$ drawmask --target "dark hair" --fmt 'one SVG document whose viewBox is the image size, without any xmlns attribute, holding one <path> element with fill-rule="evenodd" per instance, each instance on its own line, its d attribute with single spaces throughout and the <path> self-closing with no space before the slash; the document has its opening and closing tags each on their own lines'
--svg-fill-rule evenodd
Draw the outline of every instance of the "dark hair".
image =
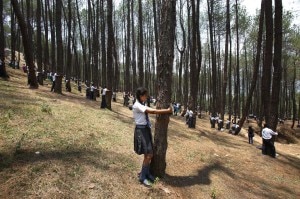
<svg viewBox="0 0 300 199">
<path fill-rule="evenodd" d="M 264 125 L 264 128 L 269 128 L 269 126 L 266 122 Z"/>
<path fill-rule="evenodd" d="M 142 103 L 140 99 L 140 97 L 148 93 L 148 90 L 147 89 L 143 87 L 139 87 L 136 92 L 136 99 L 141 103 Z"/>
</svg>

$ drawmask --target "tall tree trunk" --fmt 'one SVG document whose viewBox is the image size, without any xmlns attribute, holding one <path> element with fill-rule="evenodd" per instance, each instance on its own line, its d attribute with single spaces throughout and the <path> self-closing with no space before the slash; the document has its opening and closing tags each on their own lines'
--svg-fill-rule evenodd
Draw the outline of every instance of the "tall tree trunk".
<svg viewBox="0 0 300 199">
<path fill-rule="evenodd" d="M 158 36 L 157 21 L 157 17 L 156 12 L 157 14 L 157 10 L 156 1 L 158 0 L 152 0 L 153 9 L 154 25 L 154 31 L 155 43 L 156 59 L 157 61 L 158 59 L 159 51 L 158 53 L 159 47 L 158 47 L 159 45 Z"/>
<path fill-rule="evenodd" d="M 191 38 L 190 57 L 190 85 L 189 102 L 189 106 L 188 108 L 192 110 L 195 110 L 197 98 L 196 81 L 197 77 L 196 54 L 196 44 L 197 46 L 196 35 L 197 31 L 196 30 L 196 13 L 195 2 L 192 0 L 191 1 L 192 20 L 191 27 L 192 27 L 191 34 Z"/>
<path fill-rule="evenodd" d="M 139 23 L 139 43 L 138 56 L 138 60 L 139 78 L 139 82 L 138 80 L 139 86 L 143 86 L 144 84 L 144 62 L 143 58 L 144 54 L 143 49 L 144 44 L 143 43 L 143 15 L 142 6 L 142 2 L 143 1 L 139 0 L 139 15 L 138 19 Z"/>
<path fill-rule="evenodd" d="M 263 32 L 264 14 L 265 0 L 262 0 L 261 3 L 261 8 L 259 22 L 259 26 L 257 38 L 257 47 L 256 54 L 255 63 L 253 67 L 253 74 L 251 82 L 251 86 L 249 92 L 246 102 L 243 108 L 243 113 L 239 123 L 239 126 L 243 126 L 245 120 L 248 114 L 250 106 L 252 99 L 253 94 L 256 87 L 258 77 L 259 69 L 259 65 L 261 57 L 260 58 L 261 54 L 262 40 Z"/>
<path fill-rule="evenodd" d="M 101 0 L 100 8 L 101 18 L 101 52 L 102 70 L 102 80 L 101 84 L 102 87 L 106 85 L 107 79 L 107 69 L 106 48 L 106 44 L 105 23 L 105 19 L 104 4 L 104 0 Z"/>
<path fill-rule="evenodd" d="M 236 43 L 237 47 L 236 54 L 237 55 L 236 60 L 236 75 L 235 90 L 235 95 L 234 100 L 235 98 L 234 107 L 235 116 L 240 117 L 240 75 L 239 58 L 239 26 L 238 17 L 239 19 L 238 10 L 238 0 L 236 0 L 235 8 L 236 16 Z"/>
<path fill-rule="evenodd" d="M 179 51 L 180 55 L 179 69 L 178 80 L 177 95 L 176 93 L 177 99 L 177 101 L 181 103 L 183 102 L 182 93 L 182 77 L 183 61 L 184 53 L 186 49 L 186 33 L 184 27 L 184 23 L 182 14 L 183 4 L 181 0 L 180 1 L 180 15 L 179 13 L 180 20 L 179 18 L 180 23 L 180 27 L 182 31 L 182 46 L 180 49 L 178 45 L 177 38 L 176 40 L 177 50 Z"/>
<path fill-rule="evenodd" d="M 61 21 L 62 17 L 62 0 L 56 0 L 56 40 L 57 52 L 56 56 L 57 58 L 57 76 L 55 81 L 55 85 L 54 92 L 61 94 L 62 92 L 62 80 L 63 72 L 64 60 L 63 49 L 62 30 L 62 25 Z"/>
<path fill-rule="evenodd" d="M 270 97 L 271 83 L 272 59 L 273 39 L 273 27 L 272 6 L 272 1 L 265 1 L 265 18 L 266 34 L 266 38 L 265 55 L 263 71 L 262 78 L 261 93 L 261 97 L 263 109 L 263 114 L 265 118 L 265 122 L 269 124 L 270 106 Z"/>
<path fill-rule="evenodd" d="M 44 28 L 44 35 L 45 33 L 44 38 L 45 39 L 44 46 L 44 54 L 43 58 L 44 58 L 43 60 L 45 72 L 46 71 L 50 70 L 49 69 L 49 48 L 48 33 L 49 29 L 48 28 L 48 8 L 49 2 L 45 2 L 43 14 Z"/>
<path fill-rule="evenodd" d="M 107 41 L 107 80 L 106 85 L 109 90 L 113 89 L 112 88 L 113 74 L 113 46 L 114 42 L 113 41 L 114 37 L 113 26 L 112 16 L 113 10 L 113 5 L 112 0 L 108 0 L 107 3 L 107 32 L 108 36 Z"/>
<path fill-rule="evenodd" d="M 162 6 L 161 19 L 159 35 L 160 38 L 158 66 L 157 69 L 158 93 L 158 97 L 157 108 L 168 108 L 171 102 L 171 98 L 172 94 L 171 90 L 172 80 L 172 74 L 174 55 L 174 41 L 175 37 L 176 15 L 176 0 L 162 0 Z M 167 132 L 169 120 L 169 115 L 158 115 L 156 118 L 155 130 L 154 141 L 154 153 L 153 160 L 151 163 L 151 169 L 154 175 L 161 177 L 165 175 L 166 164 L 167 138 Z"/>
<path fill-rule="evenodd" d="M 68 30 L 67 47 L 67 59 L 66 74 L 66 78 L 67 82 L 66 83 L 66 87 L 68 92 L 71 92 L 71 87 L 70 82 L 71 74 L 72 56 L 71 50 L 72 32 L 72 4 L 71 0 L 68 0 L 68 19 L 67 24 Z"/>
<path fill-rule="evenodd" d="M 130 0 L 127 0 L 127 35 L 126 40 L 127 38 L 126 45 L 126 56 L 125 73 L 124 79 L 125 81 L 125 91 L 128 92 L 131 90 L 130 77 L 130 59 L 131 55 L 130 46 Z"/>
<path fill-rule="evenodd" d="M 11 3 L 13 7 L 14 11 L 15 14 L 18 20 L 20 28 L 22 34 L 22 38 L 24 49 L 25 56 L 26 62 L 29 68 L 28 78 L 28 82 L 31 88 L 35 89 L 38 88 L 38 84 L 35 72 L 35 68 L 34 63 L 33 56 L 30 45 L 30 41 L 28 35 L 27 25 L 25 20 L 19 8 L 19 5 L 17 0 L 11 0 Z"/>
<path fill-rule="evenodd" d="M 132 0 L 131 3 L 131 18 L 132 40 L 132 69 L 133 73 L 132 76 L 133 80 L 132 81 L 133 83 L 132 88 L 133 86 L 132 90 L 136 90 L 138 86 L 137 84 L 137 80 L 136 76 L 137 78 L 136 65 L 136 42 L 135 38 L 134 19 L 133 10 L 134 12 L 134 0 Z"/>
<path fill-rule="evenodd" d="M 226 104 L 226 98 L 227 80 L 228 82 L 227 77 L 228 70 L 227 72 L 228 60 L 228 45 L 229 41 L 230 23 L 230 1 L 228 0 L 226 2 L 226 31 L 225 48 L 224 63 L 224 67 L 223 82 L 222 93 L 221 98 L 222 96 L 221 119 L 224 121 L 225 108 Z"/>
<path fill-rule="evenodd" d="M 36 20 L 37 31 L 36 36 L 37 34 L 37 40 L 36 44 L 37 48 L 36 50 L 37 56 L 37 60 L 38 72 L 42 72 L 43 67 L 42 66 L 43 59 L 42 58 L 42 39 L 41 22 L 41 0 L 37 0 Z M 41 81 L 40 83 L 42 83 Z"/>
<path fill-rule="evenodd" d="M 52 72 L 56 72 L 57 71 L 56 62 L 56 44 L 55 46 L 56 40 L 55 30 L 54 17 L 54 13 L 55 5 L 53 0 L 52 12 L 49 5 L 49 8 L 48 6 L 49 12 L 50 26 L 51 42 L 51 70 Z M 47 0 L 46 3 L 49 3 Z"/>
<path fill-rule="evenodd" d="M 296 116 L 297 108 L 296 101 L 296 97 L 295 93 L 296 93 L 295 89 L 296 85 L 296 60 L 294 60 L 294 64 L 293 64 L 294 66 L 293 79 L 291 83 L 292 90 L 291 92 L 293 108 L 293 120 L 291 128 L 293 129 L 294 127 L 295 122 L 297 115 Z M 271 122 L 273 122 L 272 118 L 272 114 L 271 116 L 271 120 L 270 125 L 275 125 Z M 276 127 L 272 126 L 272 130 L 274 128 L 276 131 L 277 121 L 276 119 Z M 276 25 L 276 20 L 275 22 L 275 27 Z M 275 54 L 274 56 L 274 61 L 275 59 Z M 296 53 L 296 57 L 298 57 L 297 55 Z M 276 40 L 276 35 L 275 38 Z M 275 68 L 275 63 L 274 66 Z"/>
<path fill-rule="evenodd" d="M 5 41 L 4 30 L 3 21 L 4 23 L 3 16 L 3 0 L 0 0 L 0 63 L 0 77 L 7 78 L 9 77 L 6 71 L 5 62 Z M 17 2 L 18 1 L 14 2 L 17 3 Z M 21 15 L 20 17 L 22 17 Z"/>
<path fill-rule="evenodd" d="M 279 101 L 281 85 L 282 69 L 282 61 L 281 63 L 282 57 L 282 0 L 275 0 L 275 25 L 274 29 L 275 33 L 274 50 L 273 69 L 274 69 L 273 73 L 272 90 L 272 95 L 271 102 L 270 106 L 272 107 L 270 110 L 270 128 L 275 131 L 277 126 L 278 120 L 278 113 Z M 295 110 L 293 116 L 295 119 L 296 112 Z M 293 99 L 294 100 L 294 104 L 295 102 L 295 95 Z M 296 108 L 296 105 L 292 106 Z"/>
<path fill-rule="evenodd" d="M 216 108 L 217 92 L 217 82 L 216 75 L 217 77 L 216 65 L 216 61 L 214 45 L 213 26 L 213 20 L 214 2 L 212 1 L 207 0 L 208 10 L 209 25 L 210 39 L 210 49 L 211 53 L 212 69 L 212 108 L 212 113 L 216 113 L 217 107 Z"/>
</svg>

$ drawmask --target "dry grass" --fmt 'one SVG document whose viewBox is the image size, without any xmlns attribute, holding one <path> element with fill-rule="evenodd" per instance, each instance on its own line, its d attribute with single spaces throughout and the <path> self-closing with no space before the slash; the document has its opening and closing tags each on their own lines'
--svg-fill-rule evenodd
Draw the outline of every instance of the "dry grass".
<svg viewBox="0 0 300 199">
<path fill-rule="evenodd" d="M 261 151 L 255 147 L 261 144 L 261 139 L 257 134 L 254 138 L 255 142 L 254 146 L 247 143 L 246 132 L 244 128 L 239 136 L 233 136 L 225 132 L 210 129 L 208 119 L 198 119 L 196 129 L 188 129 L 184 123 L 184 118 L 173 115 L 169 126 L 166 177 L 152 188 L 148 189 L 140 185 L 137 180 L 137 173 L 140 169 L 142 157 L 135 155 L 133 151 L 133 126 L 132 114 L 129 109 L 122 106 L 121 95 L 118 103 L 112 103 L 113 111 L 99 109 L 100 102 L 87 100 L 83 93 L 79 93 L 73 89 L 74 93 L 65 93 L 58 95 L 50 92 L 50 85 L 41 86 L 36 90 L 27 89 L 25 75 L 17 70 L 8 69 L 11 79 L 7 81 L 0 81 L 0 198 L 231 198 L 300 198 L 300 149 L 299 144 L 288 144 L 276 143 L 277 151 L 280 155 L 275 159 L 261 155 Z"/>
</svg>

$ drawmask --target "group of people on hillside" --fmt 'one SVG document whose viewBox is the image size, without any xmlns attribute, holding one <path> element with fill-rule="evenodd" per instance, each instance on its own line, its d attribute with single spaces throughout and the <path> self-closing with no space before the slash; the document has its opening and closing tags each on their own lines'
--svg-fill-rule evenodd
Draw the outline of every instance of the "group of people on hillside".
<svg viewBox="0 0 300 199">
<path fill-rule="evenodd" d="M 274 135 L 278 135 L 278 133 L 269 128 L 268 124 L 265 124 L 263 129 L 262 132 L 262 142 L 263 140 L 262 149 L 262 154 L 269 155 L 275 158 L 276 156 L 276 152 L 274 144 Z M 231 123 L 228 118 L 225 124 L 226 128 L 231 130 L 228 131 L 236 136 L 238 131 L 239 132 L 241 127 L 239 125 L 239 118 L 235 118 L 233 119 L 232 120 L 232 124 L 231 128 L 230 127 L 230 123 Z M 223 125 L 223 121 L 219 118 L 218 114 L 212 114 L 210 117 L 211 128 L 215 128 L 215 125 L 218 124 L 218 130 L 222 130 L 221 129 Z M 252 126 L 248 126 L 248 142 L 249 144 L 253 144 L 253 138 L 255 135 L 254 130 Z"/>
</svg>

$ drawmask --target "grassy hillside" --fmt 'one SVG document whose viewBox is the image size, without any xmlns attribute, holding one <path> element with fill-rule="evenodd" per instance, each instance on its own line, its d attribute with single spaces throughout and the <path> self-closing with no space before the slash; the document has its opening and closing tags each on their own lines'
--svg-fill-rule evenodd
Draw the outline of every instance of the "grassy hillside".
<svg viewBox="0 0 300 199">
<path fill-rule="evenodd" d="M 73 89 L 73 93 L 64 93 L 60 95 L 50 92 L 50 81 L 36 90 L 27 89 L 26 74 L 18 70 L 8 69 L 10 79 L 6 81 L 0 79 L 0 198 L 229 198 L 300 198 L 300 144 L 287 144 L 275 143 L 279 156 L 275 159 L 262 155 L 258 147 L 261 143 L 261 138 L 256 134 L 254 145 L 248 145 L 245 130 L 239 136 L 235 136 L 209 128 L 207 116 L 202 119 L 198 119 L 196 129 L 188 129 L 184 123 L 184 119 L 179 116 L 172 116 L 168 131 L 167 175 L 150 189 L 139 184 L 137 177 L 143 157 L 136 155 L 133 151 L 133 131 L 134 127 L 131 110 L 122 106 L 121 95 L 117 103 L 112 103 L 112 111 L 100 109 L 100 100 L 92 101 L 85 99 L 84 93 L 79 93 Z"/>
</svg>

